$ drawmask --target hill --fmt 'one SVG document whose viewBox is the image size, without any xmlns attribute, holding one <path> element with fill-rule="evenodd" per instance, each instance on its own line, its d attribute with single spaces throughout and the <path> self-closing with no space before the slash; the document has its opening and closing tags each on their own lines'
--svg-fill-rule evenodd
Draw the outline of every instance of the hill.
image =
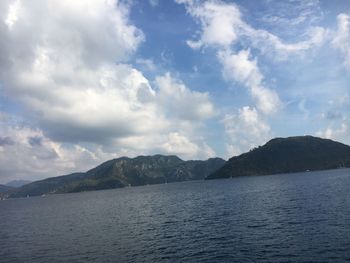
<svg viewBox="0 0 350 263">
<path fill-rule="evenodd" d="M 225 161 L 219 158 L 212 158 L 205 161 L 192 160 L 190 161 L 184 161 L 176 156 L 171 156 L 156 155 L 152 156 L 141 156 L 134 158 L 124 157 L 107 161 L 96 167 L 84 173 L 75 173 L 63 176 L 49 178 L 27 184 L 12 192 L 11 197 L 17 197 L 34 196 L 46 194 L 76 192 L 93 190 L 117 188 L 122 187 L 164 183 L 203 179 L 224 165 Z"/>
<path fill-rule="evenodd" d="M 327 139 L 323 139 L 311 136 L 297 136 L 299 137 L 278 138 L 272 139 L 264 145 L 238 156 L 230 158 L 225 165 L 209 176 L 206 179 L 226 178 L 236 176 L 261 175 L 296 172 L 320 170 L 333 169 L 341 167 L 350 167 L 350 146 Z"/>
<path fill-rule="evenodd" d="M 18 188 L 16 187 L 20 187 L 31 182 L 32 181 L 24 180 L 14 180 L 12 181 L 11 181 L 5 184 L 7 186 L 14 187 Z"/>
<path fill-rule="evenodd" d="M 0 183 L 0 193 L 4 193 L 13 189 L 14 188 L 6 185 L 1 185 Z"/>
</svg>

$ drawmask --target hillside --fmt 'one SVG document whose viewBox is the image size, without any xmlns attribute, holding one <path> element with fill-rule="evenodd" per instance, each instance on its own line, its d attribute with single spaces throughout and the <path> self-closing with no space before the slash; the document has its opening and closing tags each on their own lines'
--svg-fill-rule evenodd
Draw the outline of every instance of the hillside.
<svg viewBox="0 0 350 263">
<path fill-rule="evenodd" d="M 310 136 L 297 136 L 299 137 L 277 138 L 271 140 L 264 145 L 238 156 L 230 158 L 224 166 L 206 178 L 209 179 L 226 178 L 236 176 L 261 175 L 296 172 L 331 169 L 342 167 L 350 167 L 350 146 L 327 139 L 323 139 Z"/>
<path fill-rule="evenodd" d="M 4 185 L 0 184 L 0 193 L 3 193 L 13 189 L 14 188 L 6 185 Z"/>
<path fill-rule="evenodd" d="M 11 181 L 5 184 L 6 186 L 15 187 L 15 188 L 20 187 L 26 184 L 31 183 L 31 181 L 27 180 L 14 180 L 12 181 Z"/>
<path fill-rule="evenodd" d="M 154 184 L 203 179 L 224 165 L 225 161 L 219 158 L 212 158 L 205 161 L 198 161 L 194 160 L 188 161 L 184 161 L 175 156 L 153 155 L 155 156 L 141 156 L 134 158 L 130 158 L 124 157 L 107 161 L 96 167 L 84 173 L 75 173 L 63 176 L 49 178 L 27 184 L 12 193 L 9 197 L 17 197 L 34 196 L 53 193 L 63 193 L 115 188 L 130 186 L 136 186 L 150 184 Z"/>
</svg>

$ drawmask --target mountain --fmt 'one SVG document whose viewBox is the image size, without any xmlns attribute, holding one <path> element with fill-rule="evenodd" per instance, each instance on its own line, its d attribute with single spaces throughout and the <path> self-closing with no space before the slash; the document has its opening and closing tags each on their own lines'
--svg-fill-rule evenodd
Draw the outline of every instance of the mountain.
<svg viewBox="0 0 350 263">
<path fill-rule="evenodd" d="M 4 193 L 8 191 L 13 189 L 14 188 L 6 185 L 1 185 L 0 183 L 0 193 Z"/>
<path fill-rule="evenodd" d="M 14 187 L 18 188 L 16 187 L 20 187 L 26 184 L 31 183 L 31 181 L 25 180 L 15 180 L 11 181 L 5 184 L 7 186 Z"/>
<path fill-rule="evenodd" d="M 264 145 L 238 156 L 230 158 L 224 166 L 206 178 L 209 179 L 226 178 L 236 176 L 257 175 L 261 175 L 296 172 L 331 169 L 342 167 L 350 167 L 350 146 L 327 139 L 323 139 L 310 136 L 297 136 L 299 137 L 277 138 L 271 140 Z"/>
<path fill-rule="evenodd" d="M 224 165 L 225 161 L 219 158 L 212 158 L 205 161 L 192 160 L 190 161 L 184 161 L 176 156 L 171 156 L 156 155 L 152 156 L 141 156 L 134 158 L 124 157 L 107 161 L 96 167 L 84 173 L 75 173 L 63 176 L 49 178 L 27 184 L 16 190 L 9 197 L 17 197 L 34 196 L 53 193 L 60 193 L 75 192 L 104 189 L 116 188 L 128 186 L 136 186 L 150 184 L 154 184 L 203 179 Z"/>
</svg>

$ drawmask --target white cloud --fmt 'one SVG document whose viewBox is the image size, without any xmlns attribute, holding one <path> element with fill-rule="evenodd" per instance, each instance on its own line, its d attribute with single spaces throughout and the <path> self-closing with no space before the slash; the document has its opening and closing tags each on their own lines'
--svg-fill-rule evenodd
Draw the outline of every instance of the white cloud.
<svg viewBox="0 0 350 263">
<path fill-rule="evenodd" d="M 205 143 L 204 138 L 198 136 L 192 126 L 179 128 L 180 131 L 163 131 L 159 133 L 146 134 L 135 136 L 116 138 L 108 145 L 102 145 L 91 143 L 82 145 L 75 143 L 63 143 L 51 140 L 41 129 L 32 127 L 20 121 L 13 121 L 10 116 L 0 113 L 0 183 L 5 183 L 14 179 L 22 179 L 35 180 L 53 176 L 57 176 L 67 174 L 74 172 L 83 172 L 98 165 L 107 160 L 123 156 L 134 157 L 140 155 L 148 155 L 157 153 L 164 154 L 175 154 L 184 159 L 206 159 L 215 156 L 214 151 Z M 174 127 L 181 125 L 181 123 L 174 123 Z"/>
<path fill-rule="evenodd" d="M 228 46 L 232 44 L 237 38 L 237 28 L 241 23 L 240 10 L 234 5 L 217 4 L 219 2 L 206 2 L 202 5 L 196 6 L 189 6 L 189 10 L 192 15 L 200 20 L 202 26 L 202 30 L 201 37 L 199 43 L 206 45 L 215 45 Z"/>
<path fill-rule="evenodd" d="M 196 18 L 201 25 L 201 35 L 199 40 L 195 41 L 191 40 L 187 42 L 190 47 L 196 49 L 202 46 L 214 45 L 221 46 L 229 46 L 237 39 L 238 35 L 237 31 L 242 22 L 240 12 L 236 5 L 232 4 L 227 4 L 217 1 L 207 1 L 203 2 L 191 1 L 175 1 L 180 4 L 185 3 L 187 10 L 192 16 Z"/>
<path fill-rule="evenodd" d="M 338 29 L 337 30 L 334 34 L 332 43 L 334 47 L 338 49 L 343 53 L 344 57 L 344 61 L 345 65 L 350 72 L 350 19 L 349 15 L 343 13 L 338 15 L 337 20 Z"/>
<path fill-rule="evenodd" d="M 137 60 L 136 58 L 136 63 L 140 65 L 146 69 L 147 70 L 151 71 L 155 71 L 156 69 L 157 68 L 152 59 L 146 59 L 138 58 Z"/>
<path fill-rule="evenodd" d="M 223 66 L 223 74 L 226 80 L 239 82 L 249 88 L 250 92 L 252 96 L 256 102 L 257 108 L 265 114 L 275 113 L 281 106 L 281 102 L 276 92 L 264 86 L 263 81 L 263 76 L 260 71 L 257 64 L 257 60 L 250 60 L 250 50 L 243 50 L 236 54 L 233 54 L 228 51 L 222 51 L 218 53 L 219 59 Z"/>
<path fill-rule="evenodd" d="M 210 102 L 208 94 L 191 91 L 182 84 L 167 76 L 157 78 L 159 92 L 155 91 L 141 72 L 126 64 L 122 64 L 129 54 L 135 50 L 143 39 L 143 33 L 128 22 L 128 7 L 117 1 L 53 1 L 21 2 L 21 6 L 11 30 L 0 31 L 0 34 L 11 43 L 0 47 L 1 54 L 6 54 L 9 59 L 0 64 L 3 74 L 1 79 L 8 93 L 24 103 L 36 117 L 41 126 L 50 137 L 60 141 L 68 141 L 76 143 L 82 141 L 104 143 L 119 137 L 142 135 L 154 132 L 168 132 L 171 119 L 165 119 L 173 116 L 196 122 L 212 116 L 213 106 Z M 153 62 L 143 60 L 138 62 L 153 66 Z M 166 117 L 161 110 L 171 112 Z M 23 52 L 31 56 L 22 57 Z M 32 33 L 29 37 L 27 31 Z M 28 18 L 31 22 L 28 26 Z"/>
<path fill-rule="evenodd" d="M 168 138 L 165 143 L 162 144 L 160 148 L 166 153 L 175 153 L 181 156 L 186 156 L 187 158 L 191 158 L 191 156 L 199 156 L 206 159 L 210 157 L 214 157 L 215 155 L 214 151 L 205 143 L 204 142 L 200 145 L 197 144 L 190 141 L 187 137 L 175 132 L 176 133 L 172 133 L 168 134 Z"/>
<path fill-rule="evenodd" d="M 150 5 L 153 7 L 155 7 L 159 5 L 159 0 L 148 0 Z"/>
<path fill-rule="evenodd" d="M 93 148 L 88 155 L 100 151 L 102 156 L 108 157 L 114 155 L 140 152 L 151 153 L 158 150 L 158 145 L 177 145 L 163 150 L 168 153 L 174 149 L 185 157 L 192 158 L 205 155 L 201 149 L 202 139 L 196 139 L 193 135 L 196 128 L 202 125 L 202 121 L 213 116 L 214 108 L 207 93 L 192 91 L 181 82 L 168 74 L 157 77 L 153 88 L 142 72 L 127 64 L 129 58 L 144 40 L 143 32 L 129 22 L 129 7 L 127 2 L 113 0 L 71 1 L 67 0 L 57 1 L 17 1 L 5 0 L 0 2 L 0 83 L 6 94 L 24 105 L 29 122 L 37 123 L 38 134 L 51 145 L 43 148 L 49 151 L 56 142 L 55 152 L 60 156 L 57 149 L 67 149 L 66 144 L 73 145 L 74 150 L 68 151 L 65 158 L 57 157 L 59 160 L 72 158 L 72 164 L 80 163 L 74 156 L 79 149 L 85 149 L 81 143 L 91 143 Z M 133 138 L 142 138 L 147 146 L 148 150 L 142 149 L 142 144 L 136 145 L 130 142 Z M 155 69 L 152 60 L 137 60 L 151 70 Z M 185 142 L 195 150 L 184 152 Z M 33 146 L 22 150 L 30 156 Z M 70 165 L 73 171 L 79 168 L 79 165 Z M 35 167 L 28 167 L 27 171 L 38 171 Z M 67 170 L 56 165 L 57 171 Z M 152 144 L 157 136 L 162 139 Z M 169 136 L 172 134 L 181 134 L 181 137 Z M 15 152 L 8 152 L 9 156 L 15 156 Z M 106 156 L 102 152 L 111 152 Z M 22 143 L 17 147 L 24 148 Z M 68 167 L 65 160 L 64 167 Z"/>
<path fill-rule="evenodd" d="M 154 153 L 176 155 L 184 159 L 206 159 L 215 156 L 215 153 L 210 146 L 207 145 L 204 138 L 196 136 L 191 130 L 188 130 L 189 127 L 184 127 L 180 122 L 179 124 L 181 127 L 178 131 L 165 133 L 153 134 L 137 136 L 133 136 L 122 138 L 118 138 L 115 144 L 118 145 L 118 155 L 127 155 L 129 156 L 146 155 Z M 178 126 L 175 123 L 174 126 Z"/>
<path fill-rule="evenodd" d="M 226 3 L 222 1 L 175 1 L 180 4 L 185 4 L 187 11 L 201 24 L 201 32 L 198 40 L 188 40 L 187 43 L 192 48 L 197 49 L 203 46 L 214 46 L 218 48 L 227 48 L 239 42 L 243 44 L 247 41 L 252 46 L 260 50 L 264 53 L 270 53 L 276 59 L 285 59 L 290 55 L 297 55 L 307 50 L 321 45 L 324 41 L 326 37 L 326 31 L 320 27 L 308 27 L 305 35 L 307 39 L 294 43 L 285 43 L 277 36 L 263 29 L 256 29 L 244 21 L 239 7 L 233 3 Z"/>
<path fill-rule="evenodd" d="M 283 60 L 287 59 L 290 55 L 304 55 L 306 51 L 307 51 L 320 46 L 324 43 L 327 37 L 327 32 L 324 28 L 320 27 L 311 27 L 307 29 L 306 33 L 307 39 L 299 42 L 293 43 L 285 43 L 277 36 L 265 30 L 256 30 L 247 25 L 246 29 L 246 33 L 250 40 L 253 47 L 260 49 L 263 53 L 270 54 L 275 60 Z"/>
<path fill-rule="evenodd" d="M 228 138 L 228 142 L 226 146 L 229 157 L 231 157 L 240 154 L 266 142 L 271 138 L 271 131 L 269 126 L 261 117 L 256 109 L 246 106 L 238 110 L 238 114 L 227 114 L 223 120 L 225 131 Z"/>
<path fill-rule="evenodd" d="M 349 97 L 347 93 L 346 93 L 331 99 L 328 102 L 328 108 L 320 114 L 320 120 L 326 123 L 326 126 L 323 128 L 318 130 L 315 134 L 318 136 L 343 142 L 349 144 L 350 142 L 350 126 L 348 110 L 350 104 Z"/>
<path fill-rule="evenodd" d="M 349 135 L 349 127 L 347 122 L 345 121 L 343 121 L 340 125 L 339 127 L 335 128 L 330 126 L 322 130 L 320 130 L 316 132 L 316 136 L 322 137 L 324 138 L 338 140 L 343 141 L 348 139 Z"/>
<path fill-rule="evenodd" d="M 18 13 L 20 6 L 20 2 L 19 0 L 15 0 L 10 6 L 9 4 L 8 12 L 7 16 L 5 20 L 5 23 L 11 31 L 12 27 L 17 20 L 18 18 Z"/>
<path fill-rule="evenodd" d="M 31 127 L 22 123 L 13 122 L 7 116 L 3 115 L 0 121 L 0 132 L 2 140 L 0 140 L 0 164 L 1 184 L 14 179 L 27 179 L 32 180 L 52 176 L 56 176 L 69 173 L 73 171 L 84 171 L 103 160 L 108 156 L 100 156 L 97 150 L 95 154 L 80 145 L 72 145 L 68 146 L 60 143 L 55 142 L 46 137 L 40 129 Z"/>
<path fill-rule="evenodd" d="M 161 112 L 165 112 L 169 115 L 175 116 L 178 119 L 193 121 L 194 120 L 201 120 L 209 118 L 214 116 L 214 108 L 213 104 L 209 101 L 209 94 L 207 93 L 198 92 L 189 90 L 182 82 L 171 77 L 170 73 L 166 73 L 164 76 L 160 76 L 156 78 L 155 82 L 158 87 L 158 96 L 160 107 L 162 108 Z"/>
<path fill-rule="evenodd" d="M 266 1 L 267 5 L 267 9 L 259 10 L 259 21 L 275 28 L 277 27 L 278 31 L 284 31 L 280 33 L 289 34 L 296 34 L 297 30 L 304 29 L 308 26 L 312 25 L 320 21 L 323 17 L 323 13 L 320 2 L 319 0 L 295 0 L 289 1 L 270 0 Z M 286 31 L 286 27 L 288 30 Z"/>
</svg>

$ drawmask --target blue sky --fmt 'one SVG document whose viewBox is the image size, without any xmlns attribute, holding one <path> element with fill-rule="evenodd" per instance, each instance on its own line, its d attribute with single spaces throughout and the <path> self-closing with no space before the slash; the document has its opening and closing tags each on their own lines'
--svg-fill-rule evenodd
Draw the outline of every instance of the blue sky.
<svg viewBox="0 0 350 263">
<path fill-rule="evenodd" d="M 329 1 L 313 0 L 212 1 L 178 0 L 79 1 L 3 0 L 0 5 L 0 183 L 15 179 L 36 179 L 86 170 L 106 160 L 117 157 L 156 154 L 175 154 L 184 159 L 204 159 L 215 156 L 226 158 L 242 153 L 273 138 L 308 134 L 336 140 L 350 144 L 349 128 L 350 38 L 350 2 L 346 0 Z"/>
</svg>

